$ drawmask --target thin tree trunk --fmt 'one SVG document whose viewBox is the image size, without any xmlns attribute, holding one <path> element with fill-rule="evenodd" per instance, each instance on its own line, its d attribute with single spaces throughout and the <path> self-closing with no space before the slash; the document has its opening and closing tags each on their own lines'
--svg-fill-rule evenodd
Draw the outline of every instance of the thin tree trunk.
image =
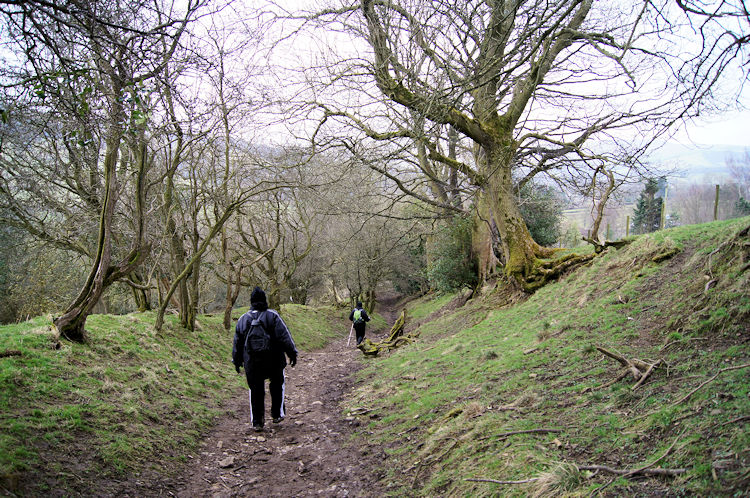
<svg viewBox="0 0 750 498">
<path fill-rule="evenodd" d="M 181 324 L 185 328 L 191 332 L 195 330 L 195 324 L 197 316 L 200 293 L 199 285 L 200 283 L 200 268 L 202 257 L 199 255 L 193 267 L 193 271 L 190 277 L 189 296 L 188 303 L 185 314 L 184 320 Z"/>
<path fill-rule="evenodd" d="M 226 298 L 227 298 L 225 307 L 223 323 L 225 330 L 230 330 L 232 317 L 231 319 L 232 310 L 238 298 L 241 288 L 241 282 L 242 266 L 240 265 L 237 269 L 235 281 L 237 283 L 233 286 L 232 279 L 231 267 L 230 265 L 227 274 L 227 291 Z"/>
<path fill-rule="evenodd" d="M 110 267 L 111 257 L 111 233 L 112 219 L 117 199 L 116 165 L 121 139 L 121 131 L 115 128 L 108 141 L 104 162 L 105 181 L 104 194 L 100 216 L 96 252 L 90 273 L 80 293 L 62 315 L 54 320 L 54 325 L 61 336 L 74 342 L 84 342 L 86 337 L 85 330 L 86 319 L 99 300 L 106 287 L 105 280 Z"/>
<path fill-rule="evenodd" d="M 217 233 L 231 215 L 238 207 L 241 201 L 236 201 L 229 205 L 220 219 L 218 219 L 207 235 L 198 247 L 194 255 L 186 264 L 183 270 L 172 283 L 163 300 L 157 313 L 155 324 L 155 330 L 160 331 L 164 322 L 164 316 L 167 305 L 177 288 L 192 273 L 194 266 L 200 262 L 202 256 Z"/>
<path fill-rule="evenodd" d="M 595 200 L 596 190 L 596 182 L 592 186 L 592 197 L 595 202 L 595 216 L 594 221 L 588 241 L 594 245 L 598 253 L 603 247 L 603 246 L 599 239 L 599 232 L 604 216 L 604 210 L 611 194 L 615 191 L 615 179 L 613 173 L 601 167 L 601 171 L 608 177 L 608 182 L 597 204 Z M 596 180 L 596 176 L 594 176 L 594 181 Z"/>
</svg>

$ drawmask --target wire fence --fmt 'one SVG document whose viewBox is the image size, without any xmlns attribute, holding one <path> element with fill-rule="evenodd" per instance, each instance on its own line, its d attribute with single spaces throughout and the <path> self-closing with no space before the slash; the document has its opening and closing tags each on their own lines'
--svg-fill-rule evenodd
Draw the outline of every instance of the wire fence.
<svg viewBox="0 0 750 498">
<path fill-rule="evenodd" d="M 735 183 L 727 184 L 697 184 L 672 186 L 665 189 L 661 195 L 661 208 L 658 213 L 658 218 L 649 226 L 654 229 L 661 229 L 728 219 L 750 215 L 749 186 Z M 606 208 L 602 222 L 599 237 L 604 240 L 615 240 L 653 229 L 641 230 L 634 226 L 636 203 L 631 202 Z M 588 208 L 578 208 L 563 211 L 563 232 L 559 241 L 560 247 L 572 247 L 583 244 L 582 237 L 591 237 L 590 228 L 593 224 L 592 210 Z"/>
</svg>

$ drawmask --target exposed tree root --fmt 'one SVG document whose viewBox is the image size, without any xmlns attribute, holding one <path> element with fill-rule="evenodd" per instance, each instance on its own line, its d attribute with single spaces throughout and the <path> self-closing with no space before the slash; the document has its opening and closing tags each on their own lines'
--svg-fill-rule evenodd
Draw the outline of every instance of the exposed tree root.
<svg viewBox="0 0 750 498">
<path fill-rule="evenodd" d="M 624 378 L 629 372 L 637 382 L 631 389 L 634 390 L 641 386 L 651 374 L 655 368 L 664 363 L 662 359 L 657 360 L 656 362 L 650 363 L 635 358 L 629 359 L 619 354 L 605 349 L 597 345 L 596 349 L 605 355 L 619 362 L 626 370 L 622 373 L 613 381 L 599 388 L 607 387 Z"/>
<path fill-rule="evenodd" d="M 526 292 L 533 292 L 559 277 L 565 272 L 576 268 L 591 261 L 596 257 L 596 253 L 590 254 L 578 254 L 573 253 L 554 259 L 539 259 L 535 261 L 533 268 L 528 275 L 521 277 L 517 277 L 517 281 Z"/>
<path fill-rule="evenodd" d="M 710 279 L 714 279 L 712 268 L 712 257 L 720 252 L 728 245 L 740 250 L 741 262 L 743 265 L 735 276 L 735 278 L 742 274 L 750 268 L 750 241 L 746 240 L 750 235 L 750 225 L 749 225 L 739 231 L 733 236 L 726 240 L 710 253 L 708 254 L 706 266 L 707 273 Z"/>
<path fill-rule="evenodd" d="M 540 478 L 532 478 L 523 480 L 513 481 L 504 481 L 492 479 L 482 478 L 466 478 L 465 481 L 474 482 L 482 482 L 500 484 L 506 485 L 511 484 L 523 484 L 537 481 Z"/>
<path fill-rule="evenodd" d="M 419 334 L 413 334 L 403 335 L 406 318 L 406 310 L 403 310 L 401 314 L 394 324 L 386 340 L 379 342 L 374 342 L 366 338 L 366 339 L 356 347 L 366 356 L 377 356 L 380 351 L 394 349 L 405 344 L 411 343 Z"/>
<path fill-rule="evenodd" d="M 668 259 L 672 257 L 682 251 L 678 247 L 671 247 L 661 252 L 653 257 L 652 262 L 659 263 Z"/>
<path fill-rule="evenodd" d="M 609 247 L 613 247 L 618 249 L 627 245 L 631 243 L 634 239 L 630 238 L 617 240 L 618 241 L 611 241 L 607 240 L 602 243 L 592 238 L 584 237 L 581 239 L 593 245 L 596 253 L 598 254 L 602 252 Z"/>
</svg>

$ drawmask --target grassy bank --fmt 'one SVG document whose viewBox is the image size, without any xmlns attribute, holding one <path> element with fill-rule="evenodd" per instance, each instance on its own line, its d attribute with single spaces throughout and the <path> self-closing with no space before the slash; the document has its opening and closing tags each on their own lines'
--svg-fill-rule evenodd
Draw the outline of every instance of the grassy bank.
<svg viewBox="0 0 750 498">
<path fill-rule="evenodd" d="M 190 333 L 178 327 L 173 317 L 169 317 L 161 334 L 153 330 L 154 313 L 140 313 L 123 316 L 93 315 L 87 320 L 88 344 L 59 343 L 52 332 L 49 317 L 39 317 L 24 323 L 0 327 L 0 352 L 8 354 L 0 360 L 0 486 L 9 491 L 35 495 L 50 490 L 65 494 L 108 493 L 107 489 L 90 489 L 91 484 L 108 477 L 114 481 L 124 475 L 136 475 L 147 469 L 158 471 L 184 460 L 217 415 L 222 413 L 222 403 L 244 386 L 244 377 L 236 375 L 230 359 L 233 332 L 224 332 L 219 315 L 199 317 L 197 331 Z M 302 352 L 321 347 L 330 339 L 344 334 L 333 309 L 312 309 L 298 305 L 284 305 L 281 312 Z"/>
<path fill-rule="evenodd" d="M 350 398 L 348 409 L 362 414 L 362 436 L 387 446 L 388 478 L 394 495 L 509 496 L 586 496 L 605 486 L 606 492 L 617 495 L 742 495 L 750 486 L 750 439 L 747 415 L 750 411 L 750 351 L 749 236 L 735 237 L 750 221 L 745 219 L 680 228 L 640 237 L 624 248 L 610 251 L 561 281 L 547 286 L 523 302 L 510 304 L 502 289 L 489 292 L 452 311 L 450 295 L 410 302 L 411 316 L 419 318 L 421 335 L 417 342 L 374 360 L 361 374 L 366 383 Z M 631 376 L 615 381 L 625 369 L 616 361 L 602 354 L 597 347 L 658 365 L 640 387 Z M 605 470 L 634 470 L 648 465 L 673 471 L 675 475 L 625 478 Z M 524 482 L 501 484 L 470 479 Z"/>
</svg>

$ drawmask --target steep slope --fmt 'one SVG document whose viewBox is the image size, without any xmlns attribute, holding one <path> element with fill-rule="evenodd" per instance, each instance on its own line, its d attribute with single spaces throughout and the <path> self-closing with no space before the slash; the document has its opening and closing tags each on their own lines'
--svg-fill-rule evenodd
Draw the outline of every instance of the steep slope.
<svg viewBox="0 0 750 498">
<path fill-rule="evenodd" d="M 350 397 L 346 410 L 363 414 L 361 436 L 388 447 L 387 482 L 394 495 L 549 496 L 602 494 L 621 495 L 730 495 L 747 492 L 750 480 L 750 438 L 748 428 L 750 405 L 750 292 L 750 217 L 733 221 L 678 228 L 640 237 L 621 250 L 611 250 L 583 268 L 521 302 L 509 301 L 507 289 L 491 290 L 453 310 L 448 297 L 433 305 L 427 298 L 410 304 L 420 335 L 417 342 L 372 361 L 362 374 L 365 383 Z M 629 367 L 648 377 L 639 383 Z"/>
</svg>

